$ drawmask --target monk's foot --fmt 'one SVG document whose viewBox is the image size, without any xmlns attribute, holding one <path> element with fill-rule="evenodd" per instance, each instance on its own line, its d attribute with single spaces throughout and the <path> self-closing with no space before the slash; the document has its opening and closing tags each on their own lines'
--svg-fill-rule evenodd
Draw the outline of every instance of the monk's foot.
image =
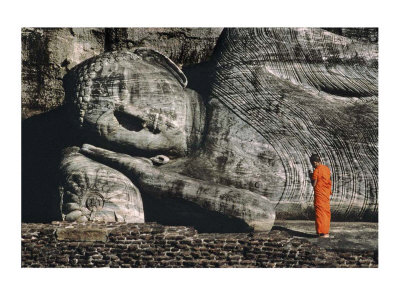
<svg viewBox="0 0 400 299">
<path fill-rule="evenodd" d="M 328 234 L 319 234 L 319 237 L 322 238 L 328 238 L 331 236 Z"/>
</svg>

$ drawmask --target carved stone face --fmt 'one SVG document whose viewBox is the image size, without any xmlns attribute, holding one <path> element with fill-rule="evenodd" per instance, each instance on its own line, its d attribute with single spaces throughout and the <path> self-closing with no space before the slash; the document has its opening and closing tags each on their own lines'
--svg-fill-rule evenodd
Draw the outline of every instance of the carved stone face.
<svg viewBox="0 0 400 299">
<path fill-rule="evenodd" d="M 134 52 L 117 52 L 107 53 L 89 60 L 73 69 L 64 81 L 66 92 L 66 102 L 72 108 L 75 122 L 79 119 L 80 126 L 90 140 L 103 146 L 125 152 L 133 152 L 148 156 L 157 154 L 184 155 L 192 144 L 195 135 L 201 134 L 202 126 L 199 121 L 200 115 L 203 109 L 199 98 L 194 92 L 190 92 L 184 89 L 187 83 L 186 78 L 176 65 L 166 57 L 154 51 L 141 49 Z"/>
</svg>

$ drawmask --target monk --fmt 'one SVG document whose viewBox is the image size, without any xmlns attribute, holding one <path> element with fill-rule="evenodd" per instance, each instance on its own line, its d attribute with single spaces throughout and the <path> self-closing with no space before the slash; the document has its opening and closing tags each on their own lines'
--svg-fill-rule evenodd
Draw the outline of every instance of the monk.
<svg viewBox="0 0 400 299">
<path fill-rule="evenodd" d="M 325 238 L 329 238 L 330 222 L 331 218 L 330 205 L 330 196 L 332 193 L 332 185 L 330 171 L 328 167 L 322 164 L 320 157 L 316 154 L 312 154 L 310 160 L 314 168 L 314 172 L 312 174 L 312 181 L 314 189 L 314 197 L 315 219 L 316 231 L 319 237 Z"/>
</svg>

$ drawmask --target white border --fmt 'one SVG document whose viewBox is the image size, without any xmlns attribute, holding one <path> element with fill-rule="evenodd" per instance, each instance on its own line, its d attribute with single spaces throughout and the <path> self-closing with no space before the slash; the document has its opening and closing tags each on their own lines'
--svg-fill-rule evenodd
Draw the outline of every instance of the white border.
<svg viewBox="0 0 400 299">
<path fill-rule="evenodd" d="M 336 298 L 340 295 L 350 298 L 377 298 L 396 291 L 399 265 L 396 221 L 399 217 L 398 172 L 399 98 L 398 94 L 399 78 L 396 67 L 399 59 L 398 30 L 398 11 L 392 2 L 336 0 L 325 4 L 321 1 L 227 1 L 208 0 L 200 1 L 81 1 L 39 1 L 30 1 L 8 1 L 2 4 L 2 30 L 1 57 L 5 66 L 1 74 L 2 90 L 2 130 L 3 140 L 1 149 L 2 167 L 2 236 L 1 256 L 2 260 L 2 295 L 25 298 L 64 298 L 89 296 L 95 298 L 126 296 L 189 298 L 252 298 L 259 297 L 296 298 Z M 158 270 L 150 269 L 97 269 L 20 269 L 20 178 L 21 144 L 20 140 L 21 50 L 21 27 L 34 27 L 93 26 L 106 27 L 270 27 L 310 26 L 327 27 L 379 27 L 380 68 L 379 73 L 380 104 L 379 173 L 380 232 L 379 237 L 379 269 L 312 269 L 308 270 L 294 269 L 223 269 L 217 270 L 199 269 Z"/>
</svg>

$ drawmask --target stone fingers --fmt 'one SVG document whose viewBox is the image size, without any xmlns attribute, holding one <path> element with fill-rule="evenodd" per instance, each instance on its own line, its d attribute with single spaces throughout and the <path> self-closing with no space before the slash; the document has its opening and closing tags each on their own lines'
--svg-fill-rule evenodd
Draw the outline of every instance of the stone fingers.
<svg viewBox="0 0 400 299">
<path fill-rule="evenodd" d="M 119 169 L 123 168 L 125 170 L 131 170 L 132 167 L 130 161 L 134 157 L 130 157 L 129 155 L 113 152 L 105 149 L 99 148 L 89 144 L 84 144 L 80 150 L 81 153 L 95 160 Z"/>
</svg>

